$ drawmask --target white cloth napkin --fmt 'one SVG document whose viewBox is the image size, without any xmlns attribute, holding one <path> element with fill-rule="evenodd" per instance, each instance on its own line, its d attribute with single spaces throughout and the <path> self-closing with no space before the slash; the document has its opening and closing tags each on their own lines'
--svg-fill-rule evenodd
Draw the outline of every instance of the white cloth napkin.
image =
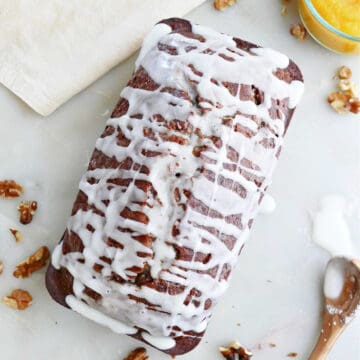
<svg viewBox="0 0 360 360">
<path fill-rule="evenodd" d="M 74 95 L 79 92 L 138 49 L 144 37 L 154 24 L 164 18 L 183 15 L 203 2 L 205 0 L 0 0 L 0 82 L 10 89 L 36 111 L 44 116 L 49 114 Z"/>
</svg>

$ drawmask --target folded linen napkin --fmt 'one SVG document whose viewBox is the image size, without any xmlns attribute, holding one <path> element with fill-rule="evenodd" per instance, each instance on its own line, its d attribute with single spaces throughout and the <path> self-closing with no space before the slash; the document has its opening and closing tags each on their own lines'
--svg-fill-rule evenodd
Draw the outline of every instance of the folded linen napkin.
<svg viewBox="0 0 360 360">
<path fill-rule="evenodd" d="M 138 49 L 144 37 L 153 24 L 164 18 L 183 15 L 203 2 L 203 0 L 39 0 L 0 0 L 0 82 L 11 90 L 42 116 L 48 115 L 74 95 L 79 92 Z"/>
</svg>

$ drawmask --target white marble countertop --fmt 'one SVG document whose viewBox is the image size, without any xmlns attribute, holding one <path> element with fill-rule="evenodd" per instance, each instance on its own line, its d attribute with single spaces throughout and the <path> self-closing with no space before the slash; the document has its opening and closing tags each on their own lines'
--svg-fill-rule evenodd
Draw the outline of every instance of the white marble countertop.
<svg viewBox="0 0 360 360">
<path fill-rule="evenodd" d="M 219 305 L 201 345 L 182 359 L 191 360 L 221 360 L 216 348 L 236 339 L 253 350 L 255 360 L 276 360 L 287 359 L 287 353 L 296 352 L 298 360 L 306 360 L 320 330 L 322 272 L 330 255 L 312 243 L 309 212 L 314 211 L 320 198 L 329 193 L 343 194 L 355 210 L 348 218 L 353 238 L 360 239 L 359 215 L 353 215 L 359 210 L 360 188 L 360 116 L 348 115 L 339 116 L 326 104 L 326 96 L 335 86 L 333 75 L 339 66 L 346 64 L 354 70 L 356 79 L 360 77 L 359 58 L 343 56 L 328 52 L 310 39 L 300 43 L 288 34 L 289 25 L 298 21 L 294 4 L 285 18 L 280 15 L 281 1 L 239 0 L 236 5 L 222 13 L 214 11 L 210 0 L 187 16 L 189 19 L 216 29 L 284 52 L 297 62 L 305 76 L 306 92 L 289 129 L 284 150 L 270 190 L 279 205 L 272 216 L 259 216 L 250 239 L 241 255 L 228 292 Z M 4 263 L 4 272 L 0 278 L 0 297 L 19 287 L 29 290 L 34 298 L 33 305 L 25 311 L 17 312 L 0 304 L 0 358 L 6 360 L 31 359 L 42 360 L 118 360 L 140 343 L 125 336 L 119 336 L 59 306 L 51 300 L 44 286 L 44 270 L 27 279 L 19 280 L 12 277 L 12 271 L 17 263 L 43 244 L 53 248 L 64 230 L 78 184 L 97 138 L 132 70 L 135 57 L 133 56 L 70 101 L 48 118 L 39 117 L 7 89 L 0 87 L 1 112 L 0 121 L 0 179 L 14 178 L 24 185 L 26 191 L 22 199 L 37 200 L 40 207 L 32 224 L 18 227 L 16 206 L 19 200 L 0 200 L 0 258 Z M 353 321 L 330 354 L 329 360 L 360 359 L 360 318 Z M 23 231 L 24 239 L 22 243 L 16 244 L 7 229 L 14 225 Z M 168 357 L 150 348 L 150 359 L 162 360 Z M 275 343 L 276 347 L 271 348 L 268 343 Z"/>
</svg>

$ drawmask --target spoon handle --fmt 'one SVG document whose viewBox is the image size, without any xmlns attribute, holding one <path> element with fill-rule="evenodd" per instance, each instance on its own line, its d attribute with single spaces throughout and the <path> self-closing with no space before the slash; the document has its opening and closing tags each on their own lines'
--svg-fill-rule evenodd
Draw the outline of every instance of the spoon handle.
<svg viewBox="0 0 360 360">
<path fill-rule="evenodd" d="M 338 314 L 331 314 L 326 310 L 324 310 L 322 329 L 317 342 L 308 360 L 325 360 L 327 356 L 337 339 L 347 326 L 339 316 Z"/>
</svg>

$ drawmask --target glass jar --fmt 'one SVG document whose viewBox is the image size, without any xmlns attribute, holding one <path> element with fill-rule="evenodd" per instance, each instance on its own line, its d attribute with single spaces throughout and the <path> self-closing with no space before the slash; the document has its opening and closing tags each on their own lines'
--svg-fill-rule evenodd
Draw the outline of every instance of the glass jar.
<svg viewBox="0 0 360 360">
<path fill-rule="evenodd" d="M 346 54 L 360 54 L 360 37 L 348 34 L 336 28 L 327 22 L 319 13 L 314 6 L 311 0 L 299 0 L 299 11 L 302 21 L 308 32 L 315 40 L 325 47 L 336 52 Z"/>
</svg>

